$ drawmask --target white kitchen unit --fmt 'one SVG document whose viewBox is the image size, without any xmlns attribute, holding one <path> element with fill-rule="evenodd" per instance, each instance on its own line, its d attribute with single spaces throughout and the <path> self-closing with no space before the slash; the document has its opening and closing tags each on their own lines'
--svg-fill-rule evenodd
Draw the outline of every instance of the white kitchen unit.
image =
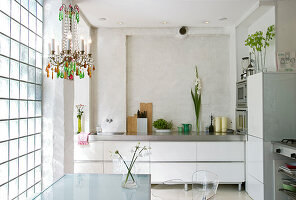
<svg viewBox="0 0 296 200">
<path fill-rule="evenodd" d="M 182 183 L 187 184 L 192 182 L 192 174 L 198 170 L 207 170 L 216 173 L 219 177 L 221 183 L 228 184 L 232 183 L 240 184 L 245 181 L 245 145 L 244 136 L 240 135 L 231 135 L 238 140 L 232 140 L 228 141 L 222 140 L 223 136 L 216 136 L 202 137 L 196 136 L 197 139 L 193 136 L 184 135 L 176 138 L 174 136 L 170 137 L 163 137 L 151 135 L 144 138 L 141 136 L 128 136 L 124 135 L 105 138 L 101 136 L 92 136 L 89 145 L 81 146 L 75 143 L 75 173 L 101 173 L 110 174 L 119 172 L 115 170 L 110 153 L 119 150 L 123 156 L 129 159 L 132 154 L 131 149 L 140 141 L 143 146 L 151 147 L 151 153 L 149 157 L 139 158 L 136 168 L 136 173 L 151 174 L 151 180 L 152 184 L 174 183 Z M 185 141 L 189 139 L 193 139 L 193 141 Z M 121 142 L 117 138 L 122 138 Z"/>
<path fill-rule="evenodd" d="M 296 126 L 295 120 L 296 118 L 296 92 L 295 88 L 296 84 L 296 73 L 259 73 L 248 77 L 248 88 L 247 92 L 248 96 L 248 136 L 246 144 L 246 174 L 247 178 L 246 185 L 246 190 L 253 200 L 282 200 L 280 199 L 275 199 L 274 184 L 274 156 L 272 148 L 272 141 L 280 141 L 285 138 L 295 138 Z"/>
</svg>

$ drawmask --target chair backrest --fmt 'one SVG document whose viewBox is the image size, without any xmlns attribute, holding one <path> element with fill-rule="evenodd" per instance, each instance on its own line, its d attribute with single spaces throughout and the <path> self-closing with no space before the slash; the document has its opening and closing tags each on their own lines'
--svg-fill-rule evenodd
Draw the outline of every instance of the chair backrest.
<svg viewBox="0 0 296 200">
<path fill-rule="evenodd" d="M 216 174 L 209 171 L 201 170 L 194 173 L 193 172 L 192 179 L 192 199 L 195 200 L 206 200 L 212 197 L 216 194 L 219 183 L 219 179 L 217 175 Z"/>
</svg>

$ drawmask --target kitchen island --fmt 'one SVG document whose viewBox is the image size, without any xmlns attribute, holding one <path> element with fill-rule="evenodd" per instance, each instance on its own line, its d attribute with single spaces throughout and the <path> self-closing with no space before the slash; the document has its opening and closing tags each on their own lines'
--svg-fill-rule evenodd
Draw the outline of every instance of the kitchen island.
<svg viewBox="0 0 296 200">
<path fill-rule="evenodd" d="M 216 173 L 219 177 L 220 183 L 229 184 L 239 184 L 239 190 L 241 183 L 245 181 L 245 135 L 235 134 L 216 134 L 212 135 L 204 133 L 193 133 L 186 135 L 173 132 L 169 134 L 135 135 L 113 135 L 109 134 L 99 135 L 90 135 L 89 140 L 89 145 L 82 146 L 77 144 L 77 137 L 74 146 L 75 173 L 97 173 L 112 174 L 120 172 L 114 168 L 113 162 L 110 153 L 118 150 L 127 160 L 131 159 L 132 154 L 131 149 L 140 142 L 142 146 L 146 146 L 151 148 L 151 155 L 138 159 L 137 168 L 137 173 L 146 174 L 151 174 L 151 184 L 157 184 L 172 183 L 179 184 L 181 183 L 186 185 L 192 182 L 192 175 L 195 171 L 202 170 L 207 170 Z"/>
</svg>

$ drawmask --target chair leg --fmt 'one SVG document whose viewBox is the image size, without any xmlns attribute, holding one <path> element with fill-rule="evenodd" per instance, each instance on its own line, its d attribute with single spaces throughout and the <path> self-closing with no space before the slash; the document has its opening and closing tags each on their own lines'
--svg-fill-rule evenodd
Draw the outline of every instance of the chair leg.
<svg viewBox="0 0 296 200">
<path fill-rule="evenodd" d="M 188 184 L 184 184 L 184 190 L 187 191 L 188 191 Z"/>
<path fill-rule="evenodd" d="M 238 191 L 241 191 L 242 187 L 242 186 L 241 182 L 239 185 L 238 183 Z"/>
</svg>

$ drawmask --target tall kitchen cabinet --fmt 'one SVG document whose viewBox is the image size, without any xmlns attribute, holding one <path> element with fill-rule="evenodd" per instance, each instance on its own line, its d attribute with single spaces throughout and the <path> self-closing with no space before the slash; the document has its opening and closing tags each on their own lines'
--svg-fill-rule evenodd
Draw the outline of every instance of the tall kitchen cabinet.
<svg viewBox="0 0 296 200">
<path fill-rule="evenodd" d="M 248 77 L 247 83 L 248 85 L 247 91 L 248 97 L 248 136 L 246 146 L 246 190 L 251 198 L 255 200 L 275 200 L 274 195 L 274 174 L 276 169 L 274 169 L 274 156 L 271 141 L 280 141 L 285 138 L 296 138 L 296 73 L 284 73 L 268 72 L 266 73 L 259 73 Z"/>
</svg>

